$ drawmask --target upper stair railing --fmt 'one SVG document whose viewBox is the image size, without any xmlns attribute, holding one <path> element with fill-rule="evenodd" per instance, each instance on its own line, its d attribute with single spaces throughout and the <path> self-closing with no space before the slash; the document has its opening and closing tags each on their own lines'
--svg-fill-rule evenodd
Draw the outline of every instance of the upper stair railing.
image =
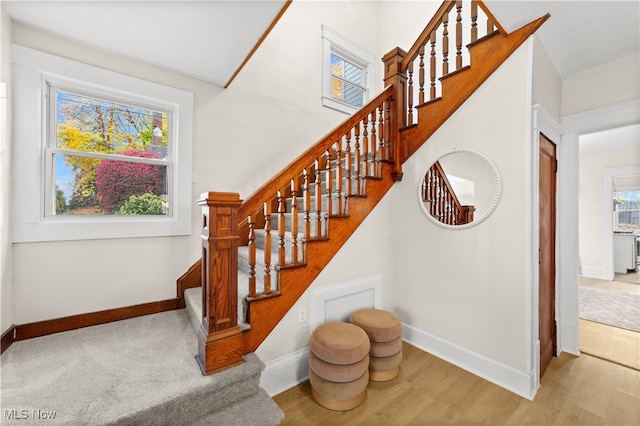
<svg viewBox="0 0 640 426">
<path fill-rule="evenodd" d="M 305 265 L 304 252 L 299 247 L 303 241 L 328 239 L 328 221 L 333 217 L 348 216 L 350 198 L 366 196 L 366 179 L 380 178 L 382 170 L 381 163 L 393 161 L 390 136 L 390 112 L 393 107 L 390 87 L 388 88 L 305 152 L 242 203 L 239 209 L 239 233 L 248 237 L 243 243 L 249 246 L 250 268 L 249 298 L 253 299 L 267 297 L 278 290 L 271 265 L 276 264 L 279 270 Z M 263 229 L 266 240 L 262 263 L 264 271 L 256 271 L 257 255 L 255 240 L 256 229 Z M 261 275 L 265 287 L 256 289 L 256 275 Z M 277 246 L 276 259 L 271 259 L 273 244 Z M 272 235 L 274 226 L 277 230 L 277 235 Z M 271 241 L 274 236 L 278 241 Z"/>
<path fill-rule="evenodd" d="M 496 29 L 505 34 L 504 30 L 495 21 L 482 2 L 457 0 L 444 2 L 403 59 L 400 68 L 402 72 L 406 72 L 408 80 L 406 96 L 407 110 L 407 125 L 416 124 L 416 117 L 414 113 L 415 107 L 424 103 L 438 98 L 441 94 L 440 79 L 445 76 L 469 66 L 469 57 L 468 50 L 463 48 L 485 36 L 492 34 Z"/>
</svg>

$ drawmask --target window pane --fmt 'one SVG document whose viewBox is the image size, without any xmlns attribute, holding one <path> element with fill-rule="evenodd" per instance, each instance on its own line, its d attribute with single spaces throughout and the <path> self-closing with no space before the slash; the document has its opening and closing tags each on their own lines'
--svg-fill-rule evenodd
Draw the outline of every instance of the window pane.
<svg viewBox="0 0 640 426">
<path fill-rule="evenodd" d="M 345 61 L 344 66 L 344 76 L 346 80 L 355 84 L 359 85 L 363 85 L 363 80 L 364 72 L 362 68 L 347 61 Z"/>
<path fill-rule="evenodd" d="M 360 87 L 345 83 L 344 86 L 344 101 L 354 106 L 359 107 L 363 106 L 363 102 L 364 90 Z"/>
<path fill-rule="evenodd" d="M 620 203 L 616 205 L 618 220 L 616 231 L 623 232 L 640 232 L 640 190 L 636 191 L 626 191 L 618 192 L 616 198 Z"/>
<path fill-rule="evenodd" d="M 332 53 L 331 56 L 331 74 L 337 76 L 343 76 L 343 71 L 344 67 L 343 60 L 339 57 Z"/>
<path fill-rule="evenodd" d="M 55 172 L 55 214 L 76 215 L 168 215 L 167 192 L 167 166 L 124 161 L 96 159 L 86 157 L 54 154 Z M 138 151 L 131 150 L 121 152 L 122 155 L 150 157 L 154 154 L 149 150 Z"/>
<path fill-rule="evenodd" d="M 339 100 L 343 101 L 343 81 L 337 78 L 333 77 L 331 79 L 331 93 L 333 98 Z"/>
<path fill-rule="evenodd" d="M 167 133 L 168 114 L 134 106 L 127 105 L 90 97 L 73 94 L 57 90 L 55 94 L 56 106 L 56 124 L 57 128 L 56 147 L 64 149 L 98 153 L 119 153 L 126 150 L 141 150 L 147 148 L 151 148 L 159 158 L 167 158 Z"/>
</svg>

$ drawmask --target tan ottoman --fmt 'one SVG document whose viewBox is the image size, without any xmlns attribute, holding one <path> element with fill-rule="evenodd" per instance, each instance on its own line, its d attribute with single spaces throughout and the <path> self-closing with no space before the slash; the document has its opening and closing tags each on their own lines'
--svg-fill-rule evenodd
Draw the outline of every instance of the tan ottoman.
<svg viewBox="0 0 640 426">
<path fill-rule="evenodd" d="M 402 358 L 402 324 L 397 316 L 387 311 L 376 309 L 362 309 L 353 313 L 349 318 L 349 322 L 363 329 L 369 337 L 371 348 L 370 347 L 369 377 L 371 381 L 386 381 L 391 380 L 397 376 L 399 372 L 399 368 Z"/>
<path fill-rule="evenodd" d="M 310 337 L 309 366 L 309 378 L 313 397 L 319 404 L 329 409 L 343 411 L 352 409 L 360 405 L 366 397 L 366 387 L 369 380 L 369 361 L 370 341 L 364 330 L 352 324 L 340 322 L 330 322 L 317 327 Z"/>
</svg>

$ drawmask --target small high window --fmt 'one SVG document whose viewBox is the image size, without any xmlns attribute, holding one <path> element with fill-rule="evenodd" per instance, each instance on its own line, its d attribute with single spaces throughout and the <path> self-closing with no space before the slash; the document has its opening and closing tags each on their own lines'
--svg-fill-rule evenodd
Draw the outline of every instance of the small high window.
<svg viewBox="0 0 640 426">
<path fill-rule="evenodd" d="M 335 109 L 351 114 L 355 112 L 367 102 L 371 93 L 374 74 L 374 55 L 327 27 L 323 25 L 323 105 Z"/>
</svg>

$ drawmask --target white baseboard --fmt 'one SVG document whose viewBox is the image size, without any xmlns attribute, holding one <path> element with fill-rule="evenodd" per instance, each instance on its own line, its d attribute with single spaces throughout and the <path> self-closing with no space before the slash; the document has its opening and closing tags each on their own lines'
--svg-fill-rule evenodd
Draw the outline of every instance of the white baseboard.
<svg viewBox="0 0 640 426">
<path fill-rule="evenodd" d="M 308 379 L 308 356 L 309 348 L 305 347 L 290 354 L 278 358 L 265 364 L 265 369 L 261 372 L 260 385 L 272 397 L 289 389 L 299 384 Z"/>
<path fill-rule="evenodd" d="M 416 328 L 403 324 L 403 337 L 405 341 L 419 348 L 451 363 L 527 399 L 532 401 L 537 390 L 535 381 L 534 373 L 529 374 L 502 363 L 439 338 Z"/>
<path fill-rule="evenodd" d="M 607 275 L 604 267 L 596 267 L 582 266 L 582 276 L 586 277 L 599 279 L 606 280 L 611 280 L 611 277 Z"/>
<path fill-rule="evenodd" d="M 560 321 L 560 328 L 559 332 L 560 334 L 558 342 L 558 355 L 562 352 L 566 352 L 576 356 L 580 356 L 579 341 L 579 324 L 574 322 L 564 321 Z"/>
<path fill-rule="evenodd" d="M 527 399 L 532 400 L 537 390 L 534 374 L 529 374 L 441 339 L 403 323 L 403 339 L 414 346 L 432 354 Z M 270 396 L 274 396 L 287 390 L 303 382 L 308 379 L 308 352 L 310 348 L 306 347 L 295 352 L 281 357 L 267 363 L 261 375 L 260 384 Z"/>
</svg>

